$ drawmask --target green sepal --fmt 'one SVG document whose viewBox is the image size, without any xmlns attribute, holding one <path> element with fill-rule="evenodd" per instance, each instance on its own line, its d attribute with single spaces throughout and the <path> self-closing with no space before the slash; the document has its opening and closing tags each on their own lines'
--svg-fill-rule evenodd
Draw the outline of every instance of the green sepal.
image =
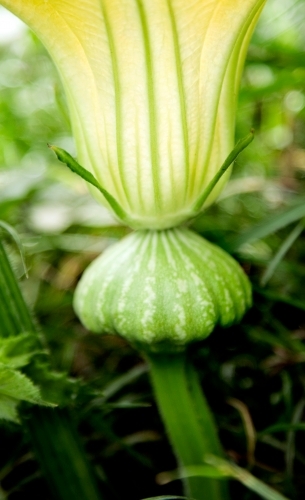
<svg viewBox="0 0 305 500">
<path fill-rule="evenodd" d="M 70 170 L 78 175 L 82 178 L 87 182 L 92 185 L 99 190 L 111 207 L 114 212 L 119 218 L 122 221 L 128 225 L 130 224 L 129 218 L 124 210 L 117 201 L 107 190 L 102 187 L 94 176 L 87 170 L 83 167 L 67 152 L 61 148 L 53 145 L 48 144 L 48 146 L 56 155 L 59 160 L 67 166 Z"/>
<path fill-rule="evenodd" d="M 252 129 L 251 132 L 245 137 L 238 141 L 234 148 L 228 156 L 218 171 L 209 183 L 194 205 L 193 210 L 195 213 L 201 210 L 203 205 L 214 188 L 220 179 L 236 159 L 239 154 L 253 141 L 254 137 L 254 132 Z"/>
<path fill-rule="evenodd" d="M 221 249 L 186 228 L 175 228 L 170 230 L 158 231 L 139 231 L 132 233 L 108 249 L 97 259 L 86 270 L 76 289 L 74 304 L 76 312 L 85 326 L 96 333 L 109 333 L 121 335 L 144 350 L 166 352 L 181 350 L 190 342 L 203 339 L 209 335 L 217 324 L 228 326 L 239 321 L 251 303 L 251 288 L 247 277 L 235 260 Z"/>
</svg>

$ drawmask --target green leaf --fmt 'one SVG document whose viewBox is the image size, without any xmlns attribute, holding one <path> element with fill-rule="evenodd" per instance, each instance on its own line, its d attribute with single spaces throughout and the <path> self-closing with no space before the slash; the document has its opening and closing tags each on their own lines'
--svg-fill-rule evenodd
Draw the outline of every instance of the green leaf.
<svg viewBox="0 0 305 500">
<path fill-rule="evenodd" d="M 166 495 L 168 496 L 161 496 L 153 497 L 142 499 L 143 500 L 195 500 L 189 497 L 175 496 L 170 496 Z"/>
<path fill-rule="evenodd" d="M 210 456 L 206 458 L 206 462 L 215 467 L 224 474 L 235 479 L 239 481 L 243 484 L 249 489 L 253 491 L 262 498 L 266 500 L 289 500 L 281 494 L 270 487 L 255 477 L 248 471 L 237 466 L 237 465 L 215 456 Z"/>
<path fill-rule="evenodd" d="M 18 417 L 17 408 L 19 401 L 14 398 L 0 394 L 0 423 L 2 421 L 1 420 L 5 420 L 10 421 L 16 423 L 20 423 Z"/>
<path fill-rule="evenodd" d="M 99 396 L 92 400 L 91 405 L 94 406 L 98 406 L 104 404 L 104 403 L 127 385 L 131 383 L 138 378 L 143 374 L 148 372 L 148 366 L 144 364 L 141 364 L 134 367 L 125 373 L 121 376 L 116 378 L 104 387 L 101 392 Z"/>
<path fill-rule="evenodd" d="M 2 227 L 12 238 L 15 242 L 19 250 L 21 258 L 23 269 L 24 267 L 24 273 L 27 278 L 28 278 L 28 274 L 27 269 L 25 262 L 25 253 L 23 245 L 19 236 L 17 232 L 12 226 L 1 220 L 0 221 L 0 227 Z"/>
<path fill-rule="evenodd" d="M 258 240 L 267 236 L 288 225 L 305 217 L 305 204 L 303 199 L 302 202 L 290 207 L 279 214 L 274 215 L 248 231 L 245 231 L 242 235 L 237 237 L 230 245 L 230 251 L 237 251 L 240 247 L 246 243 L 250 243 Z"/>
<path fill-rule="evenodd" d="M 261 281 L 261 286 L 265 286 L 272 276 L 275 270 L 290 248 L 303 231 L 305 224 L 305 220 L 301 220 L 297 225 L 290 233 L 284 241 L 270 262 L 263 275 Z"/>
<path fill-rule="evenodd" d="M 179 470 L 166 473 L 165 479 L 167 476 L 169 480 L 164 479 L 161 484 L 167 484 L 165 483 L 178 479 L 182 479 L 188 477 L 203 477 L 221 479 L 228 478 L 229 474 L 211 465 L 198 465 L 188 466 L 184 467 Z"/>
<path fill-rule="evenodd" d="M 175 479 L 195 476 L 214 477 L 221 478 L 230 477 L 239 481 L 262 498 L 266 500 L 288 500 L 288 499 L 261 481 L 259 480 L 246 470 L 239 467 L 235 464 L 213 455 L 205 456 L 205 462 L 210 465 L 204 465 L 188 466 L 173 474 L 173 479 Z"/>
<path fill-rule="evenodd" d="M 22 332 L 34 332 L 35 328 L 29 310 L 26 305 L 21 294 L 19 287 L 4 248 L 0 239 L 0 314 L 1 318 L 0 325 L 0 336 L 5 337 L 18 335 Z"/>
<path fill-rule="evenodd" d="M 25 333 L 14 337 L 0 338 L 0 363 L 4 364 L 12 368 L 17 368 L 22 367 L 27 365 L 35 354 L 44 352 L 39 348 L 39 346 L 36 334 L 29 333 Z"/>
<path fill-rule="evenodd" d="M 287 304 L 300 310 L 301 310 L 305 311 L 305 304 L 303 300 L 299 300 L 289 297 L 282 295 L 278 293 L 267 290 L 262 289 L 254 286 L 253 289 L 262 296 L 267 298 L 269 300 L 276 302 L 281 302 Z"/>
<path fill-rule="evenodd" d="M 144 408 L 148 408 L 152 406 L 151 404 L 147 403 L 132 403 L 128 401 L 121 401 L 123 402 L 113 403 L 107 403 L 102 407 L 105 409 L 116 409 L 120 408 L 121 409 L 125 409 Z"/>
<path fill-rule="evenodd" d="M 284 423 L 280 424 L 276 424 L 269 427 L 258 433 L 258 437 L 263 436 L 261 435 L 276 433 L 280 432 L 299 431 L 305 431 L 305 424 L 303 423 L 295 423 L 297 424 L 289 423 Z"/>
<path fill-rule="evenodd" d="M 72 379 L 64 372 L 56 372 L 52 370 L 48 361 L 38 358 L 28 367 L 27 372 L 33 381 L 39 385 L 43 399 L 51 402 L 62 407 L 69 404 L 77 398 L 81 385 L 81 381 L 78 379 Z"/>
<path fill-rule="evenodd" d="M 6 419 L 18 423 L 17 405 L 22 401 L 24 401 L 35 404 L 50 405 L 50 404 L 42 400 L 39 390 L 28 377 L 17 370 L 11 368 L 3 364 L 0 364 L 0 419 Z"/>
</svg>

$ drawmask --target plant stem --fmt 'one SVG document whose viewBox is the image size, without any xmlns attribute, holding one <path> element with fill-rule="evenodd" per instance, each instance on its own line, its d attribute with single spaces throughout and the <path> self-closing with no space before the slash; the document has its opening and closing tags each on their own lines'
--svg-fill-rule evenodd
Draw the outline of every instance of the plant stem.
<svg viewBox="0 0 305 500">
<path fill-rule="evenodd" d="M 154 354 L 148 353 L 151 370 L 151 376 L 157 402 L 170 440 L 181 466 L 198 465 L 202 464 L 206 454 L 222 455 L 221 449 L 212 417 L 204 397 L 200 396 L 197 375 L 188 367 L 185 353 L 167 354 Z M 186 495 L 196 500 L 225 500 L 227 496 L 226 484 L 219 480 L 202 477 L 190 477 L 185 480 Z"/>
<path fill-rule="evenodd" d="M 40 407 L 32 407 L 29 420 L 25 417 L 23 421 L 29 432 L 31 437 L 31 441 L 36 455 L 39 459 L 42 470 L 49 483 L 50 488 L 54 498 L 58 500 L 69 500 L 73 499 L 90 500 L 101 500 L 101 497 L 96 486 L 92 471 L 85 458 L 85 451 L 77 433 L 70 414 L 68 410 L 52 410 Z"/>
<path fill-rule="evenodd" d="M 212 453 L 220 457 L 223 457 L 223 450 L 219 439 L 217 430 L 213 415 L 209 407 L 201 387 L 198 375 L 192 363 L 186 361 L 186 370 L 190 393 L 193 401 L 194 409 L 196 413 L 198 421 L 201 427 L 202 433 L 208 436 L 209 442 L 209 450 L 205 453 Z"/>
<path fill-rule="evenodd" d="M 87 460 L 80 438 L 74 426 L 71 418 L 67 410 L 34 407 L 27 409 L 26 416 L 22 415 L 24 422 L 27 426 L 36 455 L 56 500 L 101 500 L 90 465 Z M 5 249 L 0 240 L 0 336 L 6 337 L 17 335 L 23 332 L 37 332 L 37 328 L 21 293 L 18 283 L 10 265 Z"/>
</svg>

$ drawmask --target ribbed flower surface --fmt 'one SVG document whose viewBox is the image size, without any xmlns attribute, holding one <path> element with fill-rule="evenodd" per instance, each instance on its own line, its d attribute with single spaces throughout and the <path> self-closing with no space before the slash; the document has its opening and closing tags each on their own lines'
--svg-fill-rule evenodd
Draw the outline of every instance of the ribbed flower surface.
<svg viewBox="0 0 305 500">
<path fill-rule="evenodd" d="M 192 341 L 203 339 L 213 330 L 216 324 L 226 326 L 239 321 L 251 302 L 251 293 L 248 279 L 238 264 L 225 252 L 188 229 L 177 228 L 163 231 L 137 231 L 110 248 L 90 265 L 84 274 L 76 290 L 74 304 L 76 312 L 85 326 L 96 333 L 118 333 L 130 341 L 157 350 L 164 350 L 166 345 L 172 348 L 183 346 Z"/>
<path fill-rule="evenodd" d="M 159 228 L 171 227 L 191 217 L 194 204 L 233 146 L 236 95 L 247 45 L 264 0 L 11 0 L 0 0 L 1 4 L 7 7 L 27 22 L 46 45 L 58 68 L 67 94 L 80 164 L 92 171 L 104 188 L 111 193 L 134 221 L 134 227 Z M 213 200 L 224 184 L 224 178 L 208 201 Z"/>
</svg>

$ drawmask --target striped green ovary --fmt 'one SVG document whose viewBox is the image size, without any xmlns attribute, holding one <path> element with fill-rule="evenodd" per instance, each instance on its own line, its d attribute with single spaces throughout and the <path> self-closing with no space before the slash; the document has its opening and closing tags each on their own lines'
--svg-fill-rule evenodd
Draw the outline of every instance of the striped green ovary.
<svg viewBox="0 0 305 500">
<path fill-rule="evenodd" d="M 153 350 L 177 349 L 190 342 L 202 339 L 209 335 L 217 324 L 227 326 L 239 321 L 251 303 L 251 293 L 249 281 L 240 266 L 225 252 L 188 229 L 182 227 L 164 231 L 139 231 L 131 234 L 109 249 L 89 266 L 82 278 L 76 290 L 74 306 L 77 313 L 86 327 L 97 333 L 108 333 L 119 334 L 134 343 Z"/>
</svg>

